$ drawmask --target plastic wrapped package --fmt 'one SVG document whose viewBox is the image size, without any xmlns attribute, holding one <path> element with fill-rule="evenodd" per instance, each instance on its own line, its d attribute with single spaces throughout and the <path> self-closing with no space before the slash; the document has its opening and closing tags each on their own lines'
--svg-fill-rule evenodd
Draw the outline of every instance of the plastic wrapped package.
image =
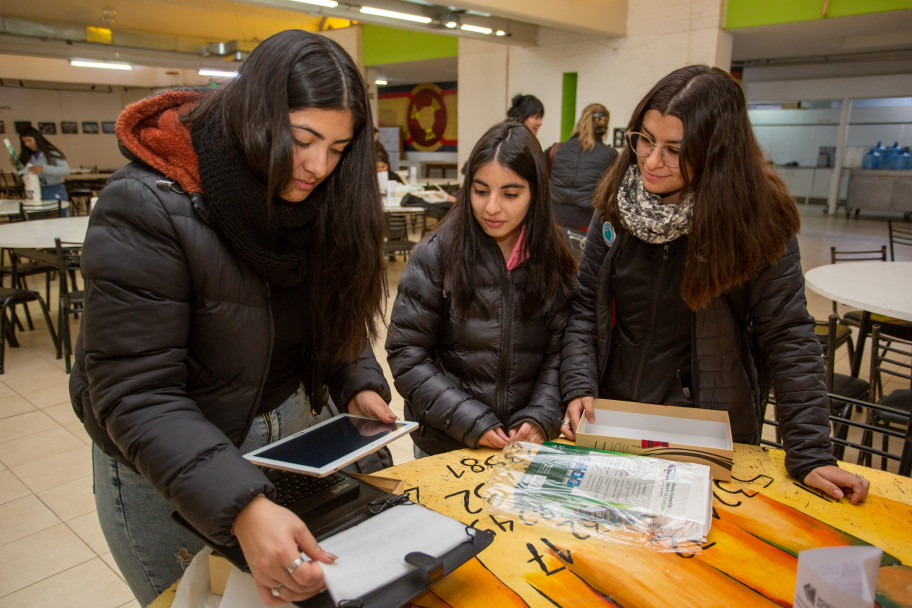
<svg viewBox="0 0 912 608">
<path fill-rule="evenodd" d="M 512 442 L 504 448 L 502 462 L 497 465 L 481 493 L 491 511 L 519 518 L 526 522 L 566 529 L 568 522 L 577 523 L 594 537 L 607 541 L 641 545 L 660 551 L 679 551 L 686 545 L 688 552 L 698 552 L 710 529 L 712 518 L 712 487 L 710 469 L 704 465 L 609 452 L 576 446 L 551 443 Z"/>
</svg>

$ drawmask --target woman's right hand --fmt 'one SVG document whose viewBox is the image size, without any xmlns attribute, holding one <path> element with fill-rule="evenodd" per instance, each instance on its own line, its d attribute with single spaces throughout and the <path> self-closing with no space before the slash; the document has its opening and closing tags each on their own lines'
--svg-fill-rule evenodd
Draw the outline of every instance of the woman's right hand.
<svg viewBox="0 0 912 608">
<path fill-rule="evenodd" d="M 564 435 L 570 440 L 575 441 L 575 430 L 578 426 L 581 417 L 584 412 L 588 422 L 595 423 L 594 406 L 594 397 L 590 396 L 584 396 L 572 400 L 568 405 L 566 410 L 564 419 L 569 420 L 569 424 L 563 424 L 561 429 Z"/>
<path fill-rule="evenodd" d="M 337 558 L 321 548 L 304 523 L 295 514 L 260 495 L 252 500 L 240 513 L 234 522 L 233 531 L 240 544 L 262 600 L 268 605 L 282 605 L 307 599 L 322 591 L 325 587 L 322 570 L 316 562 L 333 563 Z M 306 556 L 315 561 L 306 560 L 289 572 L 288 568 L 300 557 Z M 273 589 L 278 589 L 278 598 L 273 593 Z"/>
<path fill-rule="evenodd" d="M 502 427 L 498 426 L 487 431 L 479 440 L 478 444 L 481 446 L 497 449 L 503 449 L 509 442 L 509 438 L 504 432 Z"/>
</svg>

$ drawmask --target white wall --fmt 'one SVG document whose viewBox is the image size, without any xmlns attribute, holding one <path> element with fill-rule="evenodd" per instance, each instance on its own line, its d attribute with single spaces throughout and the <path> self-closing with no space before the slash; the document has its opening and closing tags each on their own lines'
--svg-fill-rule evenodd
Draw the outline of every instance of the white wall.
<svg viewBox="0 0 912 608">
<path fill-rule="evenodd" d="M 151 89 L 125 89 L 117 86 L 110 90 L 105 86 L 101 92 L 83 92 L 4 87 L 0 91 L 0 119 L 4 124 L 5 133 L 0 136 L 10 139 L 18 155 L 20 146 L 14 123 L 18 121 L 31 121 L 36 128 L 39 122 L 56 122 L 57 135 L 47 135 L 48 139 L 64 152 L 71 167 L 97 167 L 101 169 L 115 169 L 126 163 L 126 159 L 120 154 L 115 134 L 83 134 L 81 122 L 90 121 L 100 123 L 104 121 L 115 121 L 125 106 L 151 94 Z M 79 134 L 61 134 L 60 121 L 73 121 L 79 123 Z M 11 170 L 5 160 L 0 163 L 4 170 Z"/>
<path fill-rule="evenodd" d="M 524 48 L 464 39 L 459 42 L 459 164 L 466 161 L 475 142 L 491 124 L 503 119 L 511 97 L 517 93 L 533 94 L 540 98 L 545 106 L 545 118 L 538 135 L 543 148 L 560 139 L 560 114 L 563 72 L 578 73 L 577 113 L 589 103 L 602 102 L 611 112 L 609 133 L 615 128 L 624 128 L 636 104 L 658 80 L 674 69 L 694 63 L 704 63 L 729 69 L 732 39 L 721 29 L 724 3 L 718 0 L 657 0 L 648 3 L 632 2 L 628 3 L 627 36 L 622 38 L 602 38 L 545 29 L 540 30 L 538 47 Z"/>
</svg>

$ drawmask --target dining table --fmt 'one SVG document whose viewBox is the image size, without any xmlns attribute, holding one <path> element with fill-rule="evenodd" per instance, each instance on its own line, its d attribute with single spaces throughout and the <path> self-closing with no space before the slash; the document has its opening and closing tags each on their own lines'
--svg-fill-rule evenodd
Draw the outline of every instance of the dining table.
<svg viewBox="0 0 912 608">
<path fill-rule="evenodd" d="M 846 499 L 837 500 L 791 478 L 785 470 L 785 452 L 735 443 L 731 481 L 712 482 L 712 527 L 704 543 L 686 543 L 671 551 L 660 551 L 600 532 L 598 524 L 581 515 L 526 511 L 510 514 L 494 508 L 483 490 L 503 465 L 503 453 L 489 448 L 462 449 L 401 464 L 377 474 L 403 482 L 403 492 L 413 501 L 477 529 L 492 531 L 496 536 L 490 546 L 410 602 L 409 608 L 476 608 L 480 606 L 520 608 L 588 607 L 631 608 L 666 606 L 699 608 L 739 606 L 773 608 L 791 605 L 795 596 L 799 553 L 805 550 L 826 547 L 873 545 L 884 550 L 876 582 L 878 606 L 912 607 L 912 479 L 844 462 L 841 467 L 870 479 L 870 493 L 864 503 L 853 505 Z M 176 583 L 148 608 L 171 608 L 177 588 Z"/>
<path fill-rule="evenodd" d="M 20 214 L 20 203 L 25 203 L 29 205 L 38 205 L 39 203 L 43 206 L 47 206 L 49 211 L 56 208 L 57 199 L 37 201 L 28 199 L 0 199 L 0 216 L 4 216 L 8 217 Z M 69 201 L 61 201 L 61 209 L 67 209 L 69 206 Z"/>
<path fill-rule="evenodd" d="M 31 248 L 38 249 L 55 247 L 55 237 L 65 242 L 80 243 L 84 240 L 89 221 L 89 216 L 75 216 L 73 217 L 56 218 L 0 224 L 0 248 L 14 249 L 25 248 Z"/>
<path fill-rule="evenodd" d="M 858 307 L 863 312 L 851 373 L 855 378 L 859 374 L 865 339 L 871 330 L 870 314 L 875 313 L 912 322 L 912 262 L 850 262 L 837 264 L 829 264 L 810 269 L 805 275 L 806 285 L 815 292 L 842 304 Z"/>
</svg>

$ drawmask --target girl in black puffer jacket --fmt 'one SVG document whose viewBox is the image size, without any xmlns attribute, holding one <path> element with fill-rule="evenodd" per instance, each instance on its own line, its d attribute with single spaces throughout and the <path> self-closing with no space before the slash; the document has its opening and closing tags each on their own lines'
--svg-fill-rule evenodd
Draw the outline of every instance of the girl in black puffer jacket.
<svg viewBox="0 0 912 608">
<path fill-rule="evenodd" d="M 558 436 L 563 415 L 558 374 L 561 341 L 573 285 L 574 263 L 555 228 L 550 211 L 548 178 L 543 154 L 532 134 L 519 123 L 508 121 L 491 128 L 472 149 L 459 198 L 440 228 L 416 247 L 399 284 L 386 344 L 391 369 L 398 390 L 405 398 L 405 416 L 422 424 L 414 436 L 417 456 L 439 453 L 467 446 L 501 448 L 510 440 L 542 441 Z"/>
</svg>

